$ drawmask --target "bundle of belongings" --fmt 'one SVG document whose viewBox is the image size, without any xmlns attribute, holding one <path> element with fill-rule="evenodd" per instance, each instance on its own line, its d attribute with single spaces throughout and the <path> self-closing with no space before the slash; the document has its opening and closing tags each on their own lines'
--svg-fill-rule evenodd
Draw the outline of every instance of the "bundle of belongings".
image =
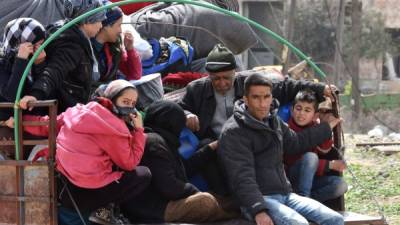
<svg viewBox="0 0 400 225">
<path fill-rule="evenodd" d="M 193 60 L 205 58 L 217 43 L 222 43 L 235 54 L 239 54 L 246 50 L 257 43 L 257 37 L 255 33 L 248 24 L 240 21 L 230 16 L 214 10 L 199 6 L 187 4 L 167 3 L 155 3 L 140 10 L 131 15 L 131 23 L 143 37 L 159 39 L 162 37 L 182 37 L 190 43 L 194 50 Z M 213 4 L 220 4 L 225 3 L 226 7 L 235 7 L 234 1 L 226 0 L 224 1 L 220 0 L 209 2 Z"/>
<path fill-rule="evenodd" d="M 156 73 L 161 73 L 162 77 L 163 77 L 169 73 L 173 73 L 181 71 L 190 71 L 190 65 L 192 61 L 194 52 L 193 48 L 190 43 L 182 38 L 173 37 L 165 38 L 162 37 L 158 40 L 154 38 L 149 39 L 149 43 L 151 44 L 153 52 L 153 56 L 146 60 L 142 60 L 143 75 L 146 75 Z"/>
</svg>

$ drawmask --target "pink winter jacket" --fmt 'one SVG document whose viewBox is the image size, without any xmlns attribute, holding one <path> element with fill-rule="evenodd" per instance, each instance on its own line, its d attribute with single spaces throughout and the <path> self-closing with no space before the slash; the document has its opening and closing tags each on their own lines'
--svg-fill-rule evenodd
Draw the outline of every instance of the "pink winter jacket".
<svg viewBox="0 0 400 225">
<path fill-rule="evenodd" d="M 56 157 L 57 165 L 57 169 L 69 179 L 74 184 L 79 187 L 93 189 L 103 187 L 121 178 L 123 171 L 112 171 L 113 164 L 117 165 L 120 169 L 129 171 L 134 170 L 139 163 L 142 157 L 144 149 L 145 139 L 143 128 L 133 130 L 135 131 L 130 132 L 124 122 L 113 114 L 106 108 L 96 102 L 91 102 L 85 105 L 79 104 L 74 107 L 68 109 L 63 113 L 57 117 L 57 132 L 58 130 Z M 48 136 L 48 127 L 35 127 L 25 126 L 26 131 L 35 135 L 44 136 Z M 23 120 L 36 121 L 48 121 L 48 117 L 42 117 L 26 115 Z"/>
</svg>

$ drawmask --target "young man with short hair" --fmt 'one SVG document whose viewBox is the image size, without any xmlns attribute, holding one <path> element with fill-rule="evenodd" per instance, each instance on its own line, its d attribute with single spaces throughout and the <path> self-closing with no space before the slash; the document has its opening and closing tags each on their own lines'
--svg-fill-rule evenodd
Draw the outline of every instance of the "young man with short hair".
<svg viewBox="0 0 400 225">
<path fill-rule="evenodd" d="M 318 202 L 309 198 L 300 196 L 292 192 L 291 186 L 285 174 L 283 162 L 283 152 L 301 153 L 321 143 L 332 136 L 331 129 L 341 121 L 333 116 L 329 119 L 329 123 L 325 122 L 299 133 L 292 131 L 277 117 L 272 92 L 272 82 L 259 74 L 255 73 L 246 78 L 244 86 L 244 99 L 236 102 L 233 116 L 228 119 L 222 130 L 217 153 L 228 179 L 229 187 L 245 214 L 259 225 L 276 225 L 293 224 L 308 225 L 309 220 L 321 225 L 343 225 L 344 221 L 341 215 Z"/>
</svg>

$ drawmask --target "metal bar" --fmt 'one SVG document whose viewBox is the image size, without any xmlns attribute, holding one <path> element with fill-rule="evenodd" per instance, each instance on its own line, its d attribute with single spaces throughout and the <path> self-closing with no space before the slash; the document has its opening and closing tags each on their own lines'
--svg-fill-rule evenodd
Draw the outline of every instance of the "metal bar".
<svg viewBox="0 0 400 225">
<path fill-rule="evenodd" d="M 39 161 L 35 162 L 22 160 L 3 160 L 5 161 L 0 161 L 0 169 L 2 165 L 3 166 L 17 166 L 21 167 L 32 166 L 47 166 L 48 164 L 47 162 L 43 161 Z"/>
<path fill-rule="evenodd" d="M 42 197 L 24 196 L 13 196 L 3 195 L 5 196 L 0 195 L 0 201 L 18 202 L 34 202 L 38 201 L 39 202 L 50 203 L 54 200 L 47 198 L 49 197 Z"/>
<path fill-rule="evenodd" d="M 24 121 L 22 122 L 23 126 L 47 126 L 49 123 L 46 121 Z"/>
<path fill-rule="evenodd" d="M 356 143 L 355 145 L 356 147 L 369 146 L 385 146 L 396 145 L 400 145 L 400 142 L 365 142 L 363 143 Z"/>
<path fill-rule="evenodd" d="M 24 140 L 22 143 L 25 145 L 30 145 L 28 146 L 37 145 L 46 145 L 48 144 L 48 140 L 44 139 L 40 140 Z M 0 141 L 0 146 L 11 146 L 15 145 L 15 141 L 11 140 L 6 140 L 4 141 Z"/>
<path fill-rule="evenodd" d="M 56 105 L 56 100 L 43 100 L 32 103 L 29 103 L 28 106 L 39 107 L 47 107 L 52 105 Z M 14 104 L 16 103 L 5 102 L 1 102 L 0 104 L 0 108 L 14 108 Z"/>
<path fill-rule="evenodd" d="M 49 134 L 48 138 L 49 152 L 48 167 L 49 165 L 49 181 L 50 185 L 49 186 L 50 196 L 49 196 L 51 200 L 49 209 L 50 211 L 50 224 L 53 225 L 57 225 L 58 221 L 57 216 L 57 203 L 56 205 L 57 199 L 56 193 L 55 168 L 54 169 L 55 161 L 56 141 L 56 137 L 57 115 L 57 104 L 49 106 L 49 115 L 50 119 L 49 124 Z"/>
<path fill-rule="evenodd" d="M 16 190 L 16 196 L 23 196 L 24 194 L 24 168 L 17 165 L 16 170 L 16 185 L 17 183 Z M 23 134 L 22 123 L 18 123 L 19 129 L 18 136 L 16 142 L 20 143 L 19 144 L 17 149 L 16 150 L 18 154 L 21 158 L 19 159 L 24 159 L 23 148 Z M 25 206 L 24 202 L 17 202 L 17 209 L 18 213 L 17 220 L 17 225 L 24 225 L 25 223 Z M 22 110 L 18 108 L 17 120 L 20 121 L 22 120 Z M 19 160 L 18 157 L 17 160 Z"/>
</svg>

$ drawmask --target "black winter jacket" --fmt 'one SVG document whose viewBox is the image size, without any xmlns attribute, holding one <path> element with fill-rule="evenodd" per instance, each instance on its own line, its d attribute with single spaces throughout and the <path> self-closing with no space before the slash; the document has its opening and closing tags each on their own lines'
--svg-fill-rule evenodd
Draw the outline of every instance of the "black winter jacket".
<svg viewBox="0 0 400 225">
<path fill-rule="evenodd" d="M 17 90 L 24 71 L 29 61 L 29 60 L 16 57 L 10 58 L 0 58 L 0 102 L 14 102 L 16 98 Z M 33 82 L 42 71 L 46 63 L 42 63 L 38 65 L 33 65 L 30 74 L 25 81 L 23 90 L 22 95 L 27 94 L 31 88 Z M 0 109 L 0 120 L 5 120 L 13 115 L 13 108 L 9 109 Z"/>
<path fill-rule="evenodd" d="M 185 198 L 198 192 L 197 188 L 188 182 L 188 178 L 192 177 L 197 172 L 204 166 L 209 159 L 213 157 L 214 152 L 207 146 L 197 151 L 192 157 L 187 160 L 181 157 L 176 149 L 171 149 L 163 138 L 156 133 L 147 133 L 145 152 L 141 161 L 141 165 L 149 168 L 152 174 L 152 178 L 151 185 L 133 201 L 124 207 L 129 217 L 136 222 L 163 222 L 166 207 L 169 201 L 177 200 Z"/>
<path fill-rule="evenodd" d="M 239 101 L 235 103 L 234 114 L 225 124 L 219 142 L 218 157 L 223 166 L 227 176 L 229 185 L 232 192 L 242 207 L 246 207 L 254 216 L 261 211 L 266 210 L 263 198 L 264 195 L 279 194 L 286 194 L 292 191 L 291 186 L 285 174 L 283 160 L 283 153 L 294 154 L 308 151 L 309 149 L 322 143 L 327 139 L 331 138 L 332 132 L 328 124 L 324 123 L 297 133 L 292 130 L 274 114 L 267 118 L 268 122 L 262 122 L 251 116 L 245 108 L 243 101 Z"/>
<path fill-rule="evenodd" d="M 203 139 L 207 138 L 216 139 L 219 135 L 214 133 L 210 127 L 216 107 L 216 102 L 211 80 L 207 77 L 192 81 L 186 88 L 186 94 L 179 103 L 183 109 L 189 111 L 198 116 L 200 124 L 200 130 L 196 134 L 199 139 Z M 307 88 L 315 91 L 320 101 L 322 102 L 325 85 L 318 83 L 303 81 L 298 81 L 291 79 L 286 79 L 283 81 L 273 81 L 273 88 L 272 93 L 275 98 L 283 105 L 291 102 L 299 91 Z M 244 94 L 244 79 L 253 72 L 241 72 L 236 74 L 233 86 L 235 89 L 235 101 L 242 98 Z"/>
<path fill-rule="evenodd" d="M 59 101 L 59 113 L 65 111 L 66 108 L 74 106 L 78 103 L 87 103 L 89 99 L 92 81 L 93 63 L 92 54 L 89 41 L 81 31 L 78 26 L 74 25 L 69 29 L 65 31 L 57 38 L 47 46 L 46 50 L 47 58 L 46 56 L 47 65 L 39 78 L 34 83 L 32 89 L 31 94 L 40 100 L 55 98 Z"/>
<path fill-rule="evenodd" d="M 207 162 L 213 158 L 216 160 L 216 153 L 208 145 L 198 150 L 188 159 L 184 159 L 178 152 L 179 144 L 179 135 L 185 124 L 186 119 L 183 111 L 181 107 L 175 103 L 164 101 L 152 103 L 148 108 L 144 122 L 146 126 L 147 139 L 141 165 L 149 168 L 152 174 L 152 178 L 151 185 L 139 196 L 133 201 L 123 207 L 127 216 L 135 222 L 164 222 L 164 215 L 168 202 L 185 198 L 198 192 L 197 188 L 188 182 L 189 178 L 196 174 L 205 166 Z"/>
</svg>

